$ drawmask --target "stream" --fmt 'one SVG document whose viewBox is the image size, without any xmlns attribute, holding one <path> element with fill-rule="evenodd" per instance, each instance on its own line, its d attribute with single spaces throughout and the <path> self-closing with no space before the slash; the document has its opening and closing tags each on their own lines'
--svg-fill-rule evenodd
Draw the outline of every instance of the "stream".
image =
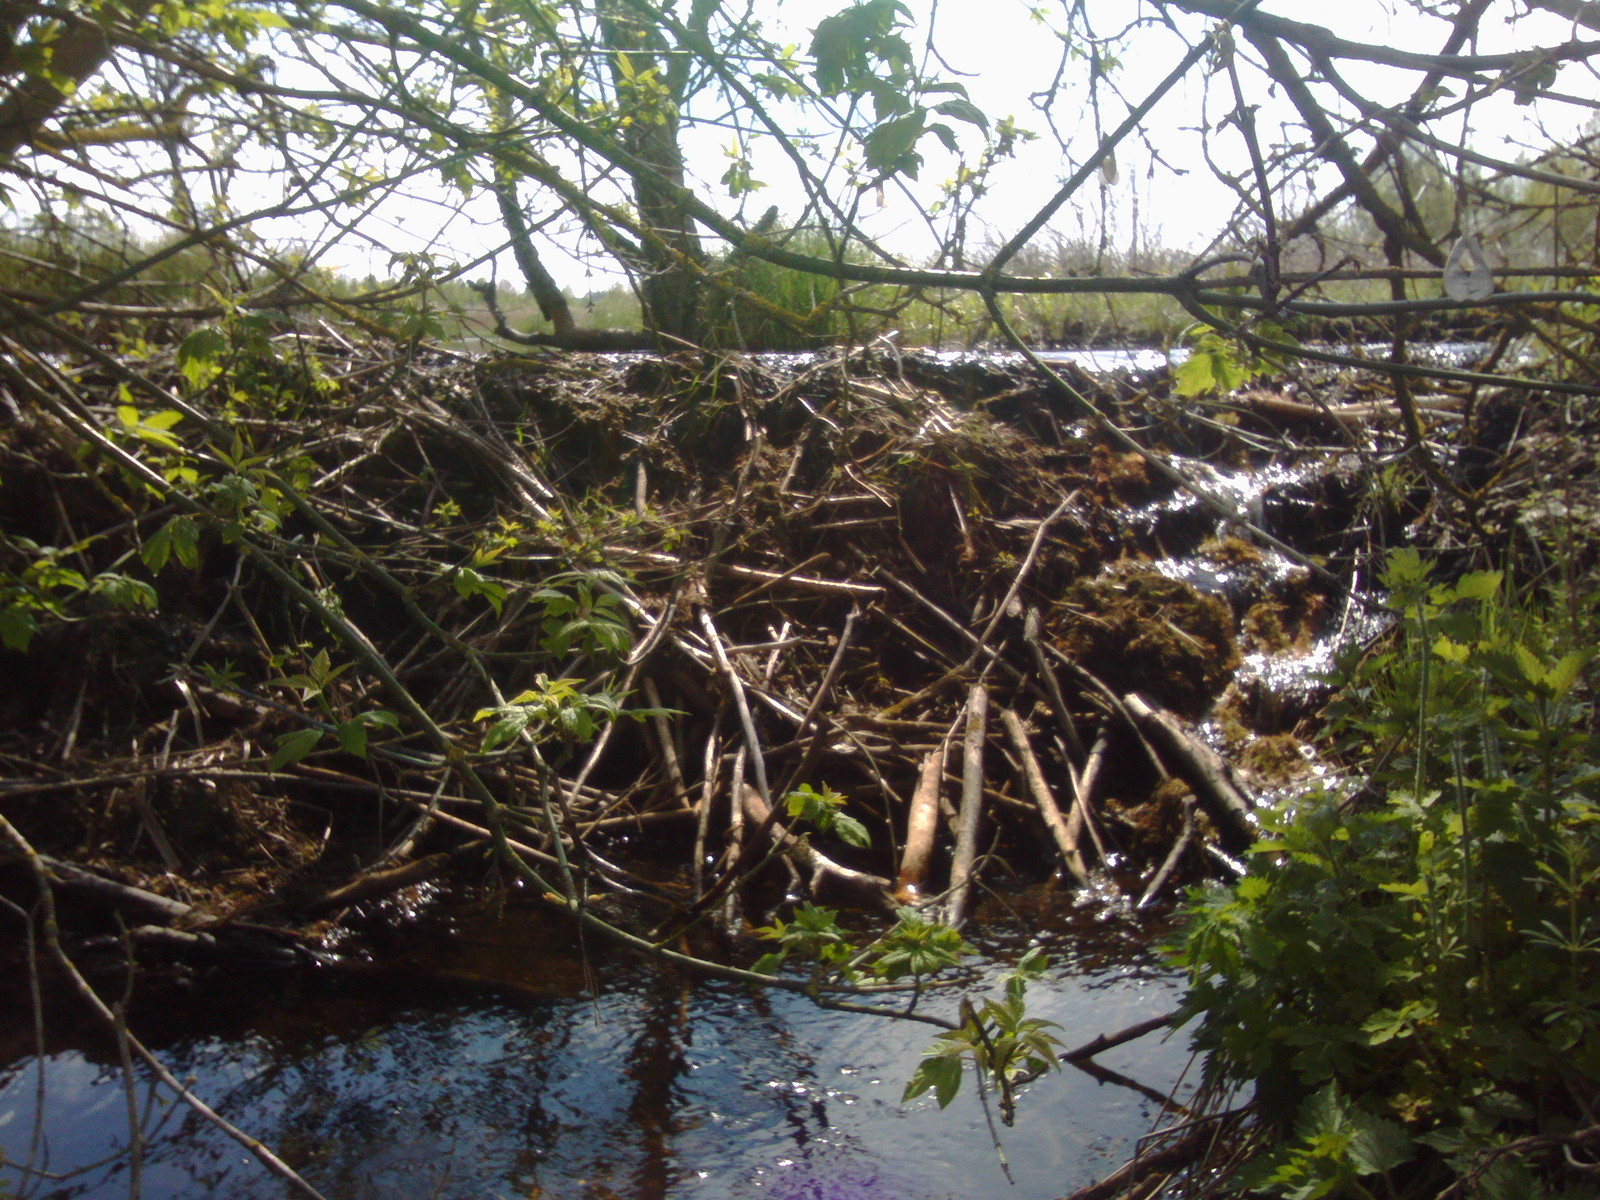
<svg viewBox="0 0 1600 1200">
<path fill-rule="evenodd" d="M 715 1200 L 757 1196 L 796 1200 L 952 1200 L 980 1195 L 1051 1200 L 1117 1168 L 1161 1114 L 1160 1102 L 1190 1065 L 1181 1038 L 1148 1037 L 1102 1055 L 1095 1075 L 1070 1066 L 1025 1088 L 1014 1128 L 997 1127 L 1016 1186 L 1008 1186 L 971 1079 L 946 1111 L 928 1095 L 902 1105 L 901 1091 L 937 1030 L 924 1024 L 822 1010 L 803 997 L 678 977 L 573 941 L 531 902 L 497 905 L 442 898 L 407 935 L 407 950 L 377 969 L 257 978 L 156 1000 L 132 1018 L 167 1064 L 223 1115 L 271 1145 L 329 1197 L 344 1200 L 514 1197 Z M 44 1057 L 31 1056 L 24 1017 L 0 1050 L 0 1196 L 58 1200 L 129 1196 L 129 1101 L 114 1047 L 80 1029 L 48 1029 Z M 1034 938 L 1053 956 L 1049 977 L 1029 989 L 1030 1013 L 1056 1022 L 1067 1047 L 1170 1010 L 1177 984 L 1147 947 L 1152 930 L 1100 902 L 1078 906 L 1046 885 L 1019 891 L 979 912 L 984 954 L 1013 959 Z M 280 1197 L 286 1190 L 239 1148 L 139 1073 L 134 1093 L 145 1140 L 140 1194 L 147 1200 Z M 930 996 L 928 1010 L 953 1014 L 957 995 Z"/>
</svg>

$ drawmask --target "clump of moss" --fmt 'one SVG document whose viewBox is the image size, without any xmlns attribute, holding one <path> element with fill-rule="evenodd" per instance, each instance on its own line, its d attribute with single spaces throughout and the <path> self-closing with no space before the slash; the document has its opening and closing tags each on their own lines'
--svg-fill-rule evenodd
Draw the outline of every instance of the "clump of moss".
<svg viewBox="0 0 1600 1200">
<path fill-rule="evenodd" d="M 1202 716 L 1229 680 L 1240 661 L 1232 611 L 1221 598 L 1203 593 L 1189 584 L 1146 569 L 1119 572 L 1074 584 L 1052 613 L 1052 626 L 1064 651 L 1118 692 L 1138 691 L 1153 701 L 1188 716 Z"/>
<path fill-rule="evenodd" d="M 1180 835 L 1183 829 L 1185 801 L 1192 802 L 1193 792 L 1187 784 L 1177 779 L 1169 779 L 1158 785 L 1143 801 L 1128 801 L 1108 796 L 1104 802 L 1104 810 L 1117 827 L 1115 835 L 1124 850 L 1139 860 L 1160 862 Z"/>
<path fill-rule="evenodd" d="M 1221 538 L 1208 539 L 1199 546 L 1197 553 L 1201 556 L 1221 565 L 1257 566 L 1263 562 L 1264 557 L 1259 547 L 1237 536 L 1226 536 Z"/>
<path fill-rule="evenodd" d="M 1236 764 L 1246 775 L 1263 785 L 1276 786 L 1308 777 L 1312 768 L 1301 742 L 1291 734 L 1272 734 L 1253 737 L 1245 742 L 1237 753 Z"/>
</svg>

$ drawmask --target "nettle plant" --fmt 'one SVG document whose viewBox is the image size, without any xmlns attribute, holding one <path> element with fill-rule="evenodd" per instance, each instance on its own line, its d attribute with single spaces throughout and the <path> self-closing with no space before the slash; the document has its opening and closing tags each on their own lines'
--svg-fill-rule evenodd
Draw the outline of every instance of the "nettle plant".
<svg viewBox="0 0 1600 1200">
<path fill-rule="evenodd" d="M 1561 627 L 1505 600 L 1499 573 L 1476 573 L 1436 586 L 1429 565 L 1411 550 L 1392 555 L 1383 579 L 1398 626 L 1387 651 L 1351 663 L 1329 715 L 1331 744 L 1367 776 L 1359 789 L 1327 785 L 1266 814 L 1251 874 L 1234 887 L 1197 893 L 1176 954 L 1191 976 L 1184 1010 L 1216 1083 L 1254 1086 L 1263 1120 L 1276 1123 L 1270 1149 L 1247 1166 L 1238 1181 L 1265 1193 L 1296 1197 L 1391 1194 L 1528 1197 L 1593 1195 L 1594 1102 L 1600 1072 L 1600 748 L 1591 730 L 1594 703 L 1584 675 L 1590 652 L 1565 648 Z"/>
</svg>

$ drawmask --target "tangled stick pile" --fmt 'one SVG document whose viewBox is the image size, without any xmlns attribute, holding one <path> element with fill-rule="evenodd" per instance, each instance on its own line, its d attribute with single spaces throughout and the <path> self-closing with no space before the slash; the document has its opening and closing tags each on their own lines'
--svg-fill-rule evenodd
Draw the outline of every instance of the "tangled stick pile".
<svg viewBox="0 0 1600 1200">
<path fill-rule="evenodd" d="M 935 902 L 958 924 L 986 879 L 1047 872 L 1145 900 L 1228 864 L 1250 839 L 1249 795 L 1301 761 L 1284 743 L 1298 713 L 1244 688 L 1228 694 L 1209 744 L 1188 722 L 1213 712 L 1244 653 L 1304 652 L 1340 613 L 1324 583 L 1250 541 L 1261 521 L 1326 560 L 1358 551 L 1336 447 L 1315 448 L 1316 413 L 1288 440 L 1284 414 L 1175 406 L 1160 380 L 1072 377 L 1075 387 L 1207 488 L 1255 489 L 1231 530 L 1135 457 L 1095 439 L 1058 384 L 1015 365 L 859 354 L 765 361 L 704 356 L 384 357 L 333 338 L 232 347 L 216 364 L 182 352 L 145 363 L 92 355 L 73 372 L 23 353 L 6 366 L 9 424 L 0 443 L 10 689 L 0 703 L 5 813 L 37 848 L 181 902 L 183 913 L 140 924 L 153 946 L 181 931 L 307 950 L 351 905 L 428 877 L 493 840 L 568 908 L 611 886 L 643 896 L 656 943 L 712 911 L 733 932 L 785 892 L 872 907 Z M 1237 749 L 1265 776 L 1249 782 L 1216 753 Z"/>
</svg>

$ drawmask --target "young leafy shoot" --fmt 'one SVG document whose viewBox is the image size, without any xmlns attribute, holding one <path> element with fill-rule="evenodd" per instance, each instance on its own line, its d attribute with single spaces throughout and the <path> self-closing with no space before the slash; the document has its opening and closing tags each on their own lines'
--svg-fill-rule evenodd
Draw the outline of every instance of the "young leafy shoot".
<svg viewBox="0 0 1600 1200">
<path fill-rule="evenodd" d="M 802 784 L 785 798 L 788 814 L 795 820 L 815 826 L 821 832 L 834 832 L 849 845 L 864 849 L 871 844 L 870 834 L 859 821 L 841 811 L 846 799 L 825 784 L 819 792 L 807 784 Z"/>
<path fill-rule="evenodd" d="M 1054 1022 L 1027 1016 L 1026 991 L 1028 981 L 1040 978 L 1048 961 L 1038 948 L 1032 948 L 1004 980 L 1004 999 L 987 999 L 977 1008 L 968 1000 L 961 1001 L 962 1026 L 939 1035 L 905 1088 L 902 1103 L 932 1090 L 940 1108 L 948 1107 L 960 1090 L 965 1061 L 970 1058 L 981 1077 L 998 1092 L 1002 1121 L 1009 1126 L 1015 1121 L 1016 1087 L 1061 1064 L 1056 1049 L 1062 1043 L 1048 1031 L 1057 1027 Z"/>
</svg>

